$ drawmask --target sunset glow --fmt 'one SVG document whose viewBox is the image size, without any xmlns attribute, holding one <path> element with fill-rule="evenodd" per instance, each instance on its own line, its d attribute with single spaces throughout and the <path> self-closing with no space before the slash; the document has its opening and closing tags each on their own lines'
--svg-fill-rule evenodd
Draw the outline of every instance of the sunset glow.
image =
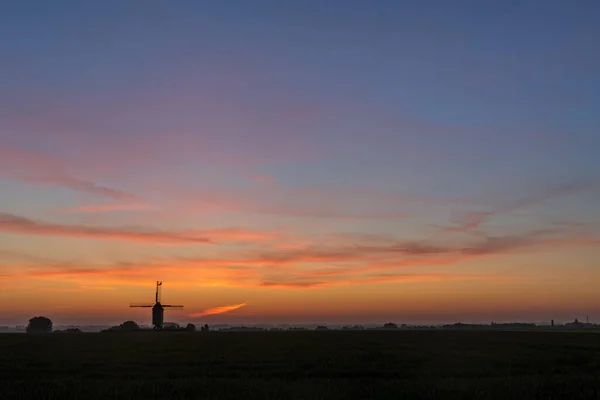
<svg viewBox="0 0 600 400">
<path fill-rule="evenodd" d="M 163 2 L 141 7 L 108 1 L 71 7 L 48 4 L 36 9 L 21 5 L 6 6 L 0 21 L 0 36 L 12 39 L 2 45 L 0 103 L 0 325 L 23 324 L 34 315 L 46 315 L 58 323 L 114 324 L 131 319 L 146 324 L 151 320 L 147 309 L 129 309 L 131 301 L 152 301 L 155 281 L 164 281 L 163 295 L 168 303 L 185 305 L 185 312 L 168 311 L 168 318 L 183 323 L 346 323 L 385 322 L 410 323 L 571 320 L 587 315 L 600 322 L 600 211 L 600 123 L 598 118 L 600 57 L 591 38 L 600 35 L 597 23 L 571 7 L 522 7 L 516 15 L 475 4 L 470 18 L 456 13 L 450 1 L 432 14 L 426 5 L 383 2 L 327 7 L 314 1 L 255 7 L 255 2 L 238 2 L 235 13 L 225 2 Z"/>
</svg>

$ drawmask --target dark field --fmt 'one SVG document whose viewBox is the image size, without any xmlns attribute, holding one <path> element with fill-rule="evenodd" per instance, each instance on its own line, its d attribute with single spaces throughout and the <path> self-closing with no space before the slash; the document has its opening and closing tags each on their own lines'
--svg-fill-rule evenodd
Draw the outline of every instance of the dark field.
<svg viewBox="0 0 600 400">
<path fill-rule="evenodd" d="M 516 398 L 567 399 L 600 398 L 600 333 L 458 331 L 332 331 L 328 332 L 277 332 L 141 333 L 53 334 L 34 336 L 19 334 L 0 334 L 0 399 L 36 398 L 41 399 L 187 398 L 328 399 L 399 399 L 432 398 L 455 399 L 503 399 Z"/>
</svg>

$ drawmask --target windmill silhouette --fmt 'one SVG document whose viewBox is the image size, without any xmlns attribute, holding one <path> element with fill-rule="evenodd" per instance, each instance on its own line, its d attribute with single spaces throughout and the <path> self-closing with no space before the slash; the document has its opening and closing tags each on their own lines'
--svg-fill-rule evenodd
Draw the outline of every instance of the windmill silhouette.
<svg viewBox="0 0 600 400">
<path fill-rule="evenodd" d="M 155 304 L 132 303 L 130 307 L 148 308 L 152 308 L 152 322 L 154 329 L 159 330 L 163 328 L 164 322 L 164 308 L 173 308 L 182 309 L 184 305 L 169 305 L 161 304 L 161 295 L 162 281 L 157 281 L 156 284 Z"/>
</svg>

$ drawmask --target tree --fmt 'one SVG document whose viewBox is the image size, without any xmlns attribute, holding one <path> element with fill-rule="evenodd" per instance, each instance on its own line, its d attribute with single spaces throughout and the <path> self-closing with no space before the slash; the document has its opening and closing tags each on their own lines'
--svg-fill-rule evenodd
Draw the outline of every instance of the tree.
<svg viewBox="0 0 600 400">
<path fill-rule="evenodd" d="M 201 326 L 201 331 L 207 332 L 209 331 L 209 327 L 208 324 L 205 324 L 202 328 Z"/>
<path fill-rule="evenodd" d="M 194 324 L 190 323 L 188 323 L 186 327 L 186 330 L 191 332 L 195 332 L 196 330 L 196 328 Z"/>
<path fill-rule="evenodd" d="M 139 326 L 136 322 L 129 320 L 131 321 L 126 321 L 119 326 L 119 329 L 123 331 L 130 331 L 139 330 Z"/>
<path fill-rule="evenodd" d="M 26 330 L 27 333 L 45 333 L 52 332 L 53 324 L 49 318 L 41 316 L 36 316 L 38 317 L 31 318 L 27 327 Z"/>
<path fill-rule="evenodd" d="M 385 329 L 396 329 L 398 328 L 396 324 L 394 323 L 389 322 L 389 323 L 384 324 L 383 327 Z"/>
</svg>

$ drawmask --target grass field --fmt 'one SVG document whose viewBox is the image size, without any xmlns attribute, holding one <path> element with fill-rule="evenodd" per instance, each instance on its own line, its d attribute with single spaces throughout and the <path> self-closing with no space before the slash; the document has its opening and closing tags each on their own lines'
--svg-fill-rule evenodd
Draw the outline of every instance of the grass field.
<svg viewBox="0 0 600 400">
<path fill-rule="evenodd" d="M 600 398 L 600 334 L 567 332 L 425 331 L 327 331 L 323 332 L 252 332 L 48 334 L 44 335 L 0 334 L 0 399 L 36 398 L 41 399 L 227 398 L 288 399 L 404 399 L 427 398 L 460 399 L 508 399 L 513 398 L 568 399 Z"/>
</svg>

